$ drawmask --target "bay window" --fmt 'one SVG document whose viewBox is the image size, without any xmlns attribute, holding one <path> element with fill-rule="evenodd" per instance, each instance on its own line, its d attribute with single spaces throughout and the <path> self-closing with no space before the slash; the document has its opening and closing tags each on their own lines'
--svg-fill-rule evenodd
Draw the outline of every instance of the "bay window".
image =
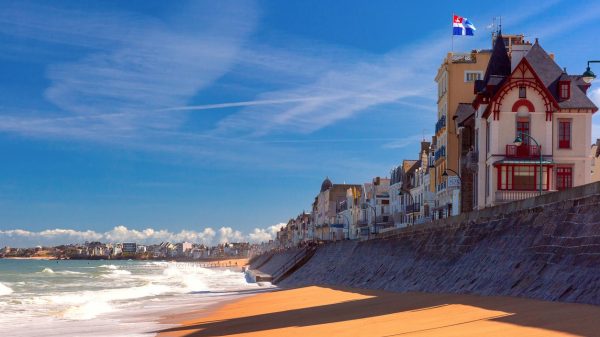
<svg viewBox="0 0 600 337">
<path fill-rule="evenodd" d="M 530 191 L 539 190 L 539 165 L 524 165 L 520 164 L 514 165 L 502 165 L 498 166 L 498 190 L 513 190 Z M 548 166 L 543 166 L 542 171 L 542 190 L 548 190 L 549 179 L 548 170 Z"/>
</svg>

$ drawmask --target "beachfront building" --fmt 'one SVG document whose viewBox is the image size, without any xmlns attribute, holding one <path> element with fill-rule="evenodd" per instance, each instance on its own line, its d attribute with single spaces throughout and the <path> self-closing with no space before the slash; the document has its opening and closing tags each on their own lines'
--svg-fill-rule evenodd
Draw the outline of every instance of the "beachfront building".
<svg viewBox="0 0 600 337">
<path fill-rule="evenodd" d="M 570 75 L 556 64 L 552 56 L 547 53 L 536 40 L 534 44 L 524 42 L 517 48 L 513 45 L 510 58 L 501 33 L 497 35 L 489 64 L 483 78 L 475 83 L 476 98 L 473 102 L 475 113 L 475 150 L 478 154 L 478 164 L 476 176 L 476 208 L 481 208 L 585 184 L 591 181 L 591 159 L 589 153 L 591 141 L 591 118 L 597 108 L 585 94 L 590 85 L 583 82 L 581 75 Z"/>
<path fill-rule="evenodd" d="M 338 218 L 337 213 L 338 205 L 346 199 L 346 194 L 348 189 L 353 187 L 361 189 L 361 185 L 349 184 L 333 184 L 328 177 L 322 182 L 320 191 L 315 200 L 313 205 L 313 209 L 316 239 L 325 241 L 332 240 L 339 240 L 344 238 L 344 224 Z"/>
<path fill-rule="evenodd" d="M 374 177 L 370 183 L 366 183 L 363 185 L 364 195 L 364 208 L 366 212 L 366 219 L 369 226 L 370 233 L 373 234 L 381 232 L 393 227 L 393 223 L 390 206 L 390 195 L 389 191 L 390 185 L 390 179 L 388 178 Z"/>
<path fill-rule="evenodd" d="M 436 196 L 434 192 L 431 188 L 430 179 L 430 170 L 429 166 L 433 163 L 433 159 L 430 155 L 431 142 L 421 141 L 421 150 L 419 154 L 419 160 L 414 164 L 414 168 L 410 173 L 410 193 L 412 204 L 407 211 L 407 212 L 410 217 L 409 222 L 413 224 L 423 223 L 431 220 L 431 211 L 435 206 Z"/>
<path fill-rule="evenodd" d="M 591 157 L 591 181 L 594 182 L 600 181 L 600 138 L 592 145 L 590 153 Z"/>
<path fill-rule="evenodd" d="M 365 219 L 365 220 L 360 223 L 364 228 L 366 223 L 367 225 L 365 213 L 363 208 L 361 207 L 362 203 L 362 197 L 363 193 L 362 189 L 352 187 L 347 189 L 346 195 L 346 199 L 341 202 L 338 206 L 338 221 L 344 224 L 344 234 L 347 239 L 358 239 L 360 236 L 360 228 L 359 224 L 360 219 Z"/>
<path fill-rule="evenodd" d="M 408 224 L 407 219 L 407 206 L 410 202 L 409 196 L 407 196 L 410 184 L 407 180 L 407 173 L 417 162 L 417 160 L 403 160 L 402 164 L 392 169 L 390 173 L 390 185 L 389 189 L 390 201 L 390 210 L 394 227 L 399 228 L 404 227 Z"/>
<path fill-rule="evenodd" d="M 482 78 L 491 54 L 489 50 L 474 50 L 469 53 L 458 53 L 452 52 L 448 53 L 439 68 L 435 79 L 438 88 L 437 107 L 437 120 L 435 128 L 436 145 L 434 151 L 435 182 L 436 182 L 435 190 L 437 203 L 434 217 L 439 218 L 459 214 L 460 210 L 460 178 L 451 172 L 459 172 L 459 159 L 460 151 L 457 134 L 457 128 L 453 121 L 459 102 L 472 102 L 474 97 L 473 88 L 473 83 Z"/>
</svg>

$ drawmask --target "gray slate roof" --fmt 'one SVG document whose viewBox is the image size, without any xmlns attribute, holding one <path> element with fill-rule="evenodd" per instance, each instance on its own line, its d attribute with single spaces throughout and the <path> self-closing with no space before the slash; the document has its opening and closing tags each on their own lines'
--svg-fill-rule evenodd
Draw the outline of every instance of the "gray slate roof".
<svg viewBox="0 0 600 337">
<path fill-rule="evenodd" d="M 564 72 L 540 45 L 537 40 L 525 57 L 540 79 L 550 92 L 559 104 L 559 108 L 573 108 L 598 109 L 595 105 L 587 96 L 583 88 L 584 83 L 580 75 L 569 75 Z M 560 80 L 569 80 L 571 84 L 570 93 L 570 99 L 560 101 L 558 86 Z"/>
</svg>

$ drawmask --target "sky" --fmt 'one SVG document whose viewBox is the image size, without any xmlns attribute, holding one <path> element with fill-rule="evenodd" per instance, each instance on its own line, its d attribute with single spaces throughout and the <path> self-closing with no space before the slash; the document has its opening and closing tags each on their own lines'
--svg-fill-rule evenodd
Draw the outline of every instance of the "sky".
<svg viewBox="0 0 600 337">
<path fill-rule="evenodd" d="M 283 222 L 309 208 L 325 176 L 335 183 L 366 183 L 376 176 L 388 176 L 392 167 L 417 156 L 419 140 L 431 137 L 436 119 L 436 88 L 434 80 L 437 69 L 452 45 L 451 26 L 453 13 L 466 17 L 478 28 L 474 37 L 454 37 L 454 51 L 491 48 L 492 18 L 501 16 L 503 33 L 522 33 L 556 55 L 556 62 L 573 74 L 583 73 L 588 59 L 599 59 L 600 3 L 589 1 L 423 1 L 419 2 L 306 0 L 302 1 L 113 1 L 0 1 L 0 155 L 0 245 L 19 246 L 82 242 L 87 240 L 157 242 L 165 240 L 211 243 L 249 240 L 254 242 L 271 239 Z M 600 81 L 596 81 L 588 94 L 600 106 Z M 600 114 L 595 114 L 593 138 L 600 137 Z M 600 63 L 591 67 L 600 75 Z"/>
</svg>

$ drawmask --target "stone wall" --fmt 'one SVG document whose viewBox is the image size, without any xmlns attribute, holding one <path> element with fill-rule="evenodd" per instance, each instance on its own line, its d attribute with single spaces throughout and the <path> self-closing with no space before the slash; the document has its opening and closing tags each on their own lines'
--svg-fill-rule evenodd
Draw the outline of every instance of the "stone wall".
<svg viewBox="0 0 600 337">
<path fill-rule="evenodd" d="M 321 246 L 310 261 L 281 283 L 282 287 L 315 284 L 324 284 L 398 291 L 414 291 L 518 296 L 557 301 L 579 302 L 600 305 L 600 183 L 594 183 L 569 190 L 503 205 L 393 232 L 377 239 L 365 241 L 344 241 Z M 283 256 L 279 259 L 271 258 L 269 269 L 277 269 L 276 262 L 286 260 Z"/>
</svg>

